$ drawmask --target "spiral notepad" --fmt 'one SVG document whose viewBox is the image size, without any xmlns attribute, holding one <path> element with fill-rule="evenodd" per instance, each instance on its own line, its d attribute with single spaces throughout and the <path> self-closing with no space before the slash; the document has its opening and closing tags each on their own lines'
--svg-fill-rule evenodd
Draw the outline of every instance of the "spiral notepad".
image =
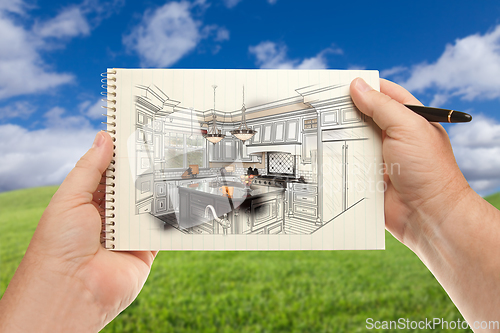
<svg viewBox="0 0 500 333">
<path fill-rule="evenodd" d="M 102 80 L 106 105 L 106 130 L 114 140 L 113 159 L 106 172 L 105 208 L 103 215 L 102 241 L 104 248 L 118 250 L 306 250 L 383 249 L 385 245 L 383 178 L 380 129 L 357 109 L 349 96 L 349 84 L 355 77 L 361 77 L 378 90 L 378 71 L 301 70 L 158 69 L 108 69 Z"/>
<path fill-rule="evenodd" d="M 102 88 L 107 90 L 101 93 L 107 98 L 102 100 L 108 103 L 104 108 L 108 111 L 103 115 L 107 117 L 106 123 L 107 127 L 106 131 L 111 135 L 113 142 L 113 158 L 109 167 L 107 168 L 105 178 L 111 182 L 106 181 L 104 219 L 102 230 L 102 242 L 107 249 L 114 249 L 115 233 L 114 225 L 115 227 L 115 189 L 115 161 L 114 157 L 116 157 L 116 118 L 117 110 L 115 106 L 116 102 L 116 70 L 111 70 L 100 75 L 104 77 L 101 81 L 103 83 Z"/>
</svg>

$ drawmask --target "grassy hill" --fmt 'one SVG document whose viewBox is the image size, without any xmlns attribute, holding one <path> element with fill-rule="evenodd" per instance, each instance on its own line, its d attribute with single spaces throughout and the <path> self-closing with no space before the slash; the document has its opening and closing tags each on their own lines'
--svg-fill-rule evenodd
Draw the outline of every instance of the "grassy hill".
<svg viewBox="0 0 500 333">
<path fill-rule="evenodd" d="M 461 315 L 433 276 L 413 253 L 387 233 L 385 251 L 208 252 L 160 252 L 154 264 L 149 278 L 142 292 L 129 308 L 103 330 L 103 332 L 349 332 L 366 332 L 365 319 L 386 320 L 396 320 L 401 317 L 419 321 L 438 316 L 448 321 L 462 319 Z M 41 214 L 57 187 L 45 187 L 9 192 L 0 194 L 0 297 L 3 293 L 25 251 Z M 486 198 L 500 208 L 500 193 Z"/>
</svg>

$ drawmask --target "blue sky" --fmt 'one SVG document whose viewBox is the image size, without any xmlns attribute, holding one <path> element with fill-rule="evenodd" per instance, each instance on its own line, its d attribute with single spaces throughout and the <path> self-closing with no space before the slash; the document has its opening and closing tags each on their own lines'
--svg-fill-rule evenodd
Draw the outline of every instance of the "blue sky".
<svg viewBox="0 0 500 333">
<path fill-rule="evenodd" d="M 422 1 L 414 2 L 254 0 L 133 1 L 121 0 L 46 1 L 0 0 L 0 157 L 0 191 L 59 183 L 91 144 L 96 131 L 101 129 L 100 74 L 110 67 L 237 68 L 298 68 L 379 69 L 382 76 L 402 84 L 415 94 L 424 104 L 467 111 L 473 114 L 475 120 L 471 124 L 447 126 L 459 165 L 474 189 L 484 195 L 500 190 L 500 3 L 496 1 Z"/>
</svg>

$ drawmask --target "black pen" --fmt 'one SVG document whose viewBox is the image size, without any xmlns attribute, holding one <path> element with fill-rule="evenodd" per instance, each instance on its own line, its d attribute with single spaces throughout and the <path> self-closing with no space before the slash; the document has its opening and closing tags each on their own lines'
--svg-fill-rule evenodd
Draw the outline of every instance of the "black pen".
<svg viewBox="0 0 500 333">
<path fill-rule="evenodd" d="M 472 120 L 472 116 L 469 114 L 463 112 L 452 110 L 421 106 L 417 105 L 411 105 L 403 104 L 408 108 L 423 117 L 427 120 L 431 122 L 446 122 L 450 123 L 469 122 Z"/>
</svg>

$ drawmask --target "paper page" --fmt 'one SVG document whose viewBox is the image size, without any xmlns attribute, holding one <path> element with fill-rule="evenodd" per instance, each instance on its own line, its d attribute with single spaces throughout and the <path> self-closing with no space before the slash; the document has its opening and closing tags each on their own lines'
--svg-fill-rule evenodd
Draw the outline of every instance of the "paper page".
<svg viewBox="0 0 500 333">
<path fill-rule="evenodd" d="M 115 69 L 116 73 L 116 136 L 114 215 L 114 247 L 118 250 L 307 250 L 384 249 L 384 187 L 380 129 L 354 106 L 349 94 L 349 84 L 355 77 L 363 77 L 374 89 L 379 89 L 378 71 L 301 70 Z M 207 140 L 224 136 L 216 145 Z M 237 131 L 247 136 L 236 137 Z"/>
</svg>

